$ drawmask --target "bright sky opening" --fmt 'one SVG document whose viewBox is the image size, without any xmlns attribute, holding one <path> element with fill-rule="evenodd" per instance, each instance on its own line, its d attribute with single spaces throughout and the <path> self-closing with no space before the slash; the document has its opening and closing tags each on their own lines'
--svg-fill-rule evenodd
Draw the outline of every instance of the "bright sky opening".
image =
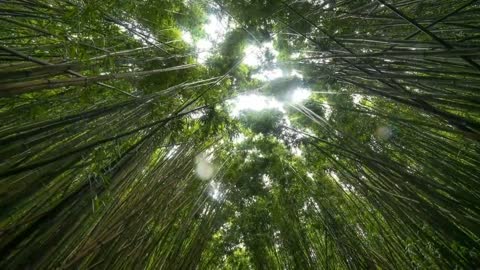
<svg viewBox="0 0 480 270">
<path fill-rule="evenodd" d="M 144 28 L 144 27 L 135 20 L 131 22 L 124 21 L 125 26 L 121 25 L 117 25 L 122 32 L 127 33 L 133 37 L 136 40 L 142 43 L 143 45 L 148 46 L 152 44 L 153 44 L 157 45 L 158 43 L 154 36 L 149 30 Z"/>
<path fill-rule="evenodd" d="M 187 43 L 194 46 L 196 50 L 197 54 L 197 61 L 202 64 L 206 62 L 207 60 L 212 54 L 211 50 L 215 49 L 215 46 L 222 42 L 225 37 L 226 33 L 231 26 L 229 21 L 227 17 L 220 17 L 214 14 L 210 14 L 208 17 L 207 22 L 203 27 L 205 32 L 205 37 L 195 42 L 192 37 L 192 34 L 186 31 L 182 32 L 182 39 Z"/>
</svg>

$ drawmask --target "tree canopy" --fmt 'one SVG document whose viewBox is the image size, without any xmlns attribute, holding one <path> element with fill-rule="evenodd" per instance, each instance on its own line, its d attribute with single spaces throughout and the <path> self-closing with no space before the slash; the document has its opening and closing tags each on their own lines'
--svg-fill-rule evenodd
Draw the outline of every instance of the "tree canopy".
<svg viewBox="0 0 480 270">
<path fill-rule="evenodd" d="M 480 264 L 480 4 L 477 0 L 252 0 L 248 1 L 226 0 L 104 0 L 0 0 L 0 269 L 476 269 Z"/>
</svg>

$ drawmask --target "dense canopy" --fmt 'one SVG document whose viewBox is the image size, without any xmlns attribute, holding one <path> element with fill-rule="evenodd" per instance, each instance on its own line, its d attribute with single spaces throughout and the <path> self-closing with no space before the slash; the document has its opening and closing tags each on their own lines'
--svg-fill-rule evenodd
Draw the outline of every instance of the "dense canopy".
<svg viewBox="0 0 480 270">
<path fill-rule="evenodd" d="M 105 0 L 0 0 L 0 269 L 476 269 L 480 263 L 480 0 Z"/>
</svg>

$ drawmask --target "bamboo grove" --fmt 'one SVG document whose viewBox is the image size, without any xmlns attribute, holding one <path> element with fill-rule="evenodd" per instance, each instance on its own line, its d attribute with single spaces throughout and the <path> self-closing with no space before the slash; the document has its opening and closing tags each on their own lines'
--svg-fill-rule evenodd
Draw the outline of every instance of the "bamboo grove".
<svg viewBox="0 0 480 270">
<path fill-rule="evenodd" d="M 477 0 L 313 0 L 298 1 L 170 0 L 161 1 L 9 0 L 0 2 L 0 269 L 476 269 L 480 264 L 480 4 Z M 263 95 L 283 105 L 282 109 L 242 110 L 237 116 L 231 113 L 235 98 L 251 94 Z M 227 26 L 223 38 L 204 51 L 197 49 L 202 40 L 215 38 L 203 27 L 214 16 Z M 258 66 L 244 64 L 249 46 L 261 47 L 270 42 Z M 281 70 L 284 76 L 262 80 L 254 75 L 273 69 Z M 292 101 L 292 94 L 298 88 L 310 90 L 310 96 L 301 102 Z M 191 33 L 193 42 L 185 41 L 184 32 Z"/>
</svg>

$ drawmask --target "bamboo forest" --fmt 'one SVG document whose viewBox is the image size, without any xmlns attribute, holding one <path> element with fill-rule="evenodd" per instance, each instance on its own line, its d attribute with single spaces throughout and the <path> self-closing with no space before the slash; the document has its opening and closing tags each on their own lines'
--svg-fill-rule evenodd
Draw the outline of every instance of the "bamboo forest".
<svg viewBox="0 0 480 270">
<path fill-rule="evenodd" d="M 0 269 L 301 269 L 480 269 L 480 0 L 0 0 Z"/>
</svg>

